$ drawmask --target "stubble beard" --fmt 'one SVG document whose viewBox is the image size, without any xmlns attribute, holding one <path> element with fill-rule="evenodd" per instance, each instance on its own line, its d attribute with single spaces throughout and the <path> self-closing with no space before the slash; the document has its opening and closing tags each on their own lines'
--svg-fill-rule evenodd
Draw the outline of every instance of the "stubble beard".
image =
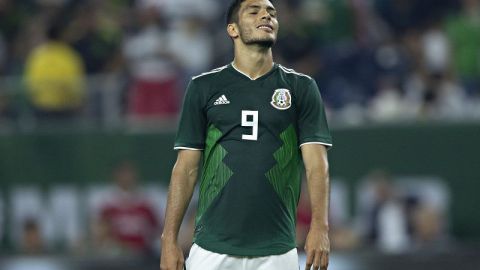
<svg viewBox="0 0 480 270">
<path fill-rule="evenodd" d="M 264 38 L 252 37 L 253 34 L 252 31 L 245 31 L 242 27 L 238 27 L 240 28 L 240 37 L 242 41 L 245 45 L 256 45 L 262 48 L 269 49 L 274 45 L 276 41 L 274 38 L 266 37 Z"/>
</svg>

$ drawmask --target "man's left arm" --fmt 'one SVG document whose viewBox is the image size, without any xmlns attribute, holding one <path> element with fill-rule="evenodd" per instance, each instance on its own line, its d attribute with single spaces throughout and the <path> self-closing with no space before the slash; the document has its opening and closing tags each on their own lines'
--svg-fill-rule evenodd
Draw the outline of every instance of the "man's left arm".
<svg viewBox="0 0 480 270">
<path fill-rule="evenodd" d="M 325 145 L 312 143 L 302 145 L 301 150 L 306 172 L 307 183 L 312 213 L 312 218 L 305 245 L 305 250 L 307 257 L 306 269 L 319 269 L 327 269 L 329 261 L 330 243 L 328 235 L 329 229 L 328 217 L 329 201 L 329 178 L 327 152 Z"/>
</svg>

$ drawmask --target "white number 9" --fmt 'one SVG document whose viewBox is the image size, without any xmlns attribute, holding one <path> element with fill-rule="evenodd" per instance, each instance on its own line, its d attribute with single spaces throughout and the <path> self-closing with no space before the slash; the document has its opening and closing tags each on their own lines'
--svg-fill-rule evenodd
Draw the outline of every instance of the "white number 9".
<svg viewBox="0 0 480 270">
<path fill-rule="evenodd" d="M 256 141 L 258 138 L 258 111 L 254 111 L 242 110 L 242 126 L 245 127 L 252 127 L 252 133 L 250 134 L 242 134 L 242 139 L 245 140 L 252 140 Z M 251 120 L 249 121 L 247 116 L 251 116 Z"/>
</svg>

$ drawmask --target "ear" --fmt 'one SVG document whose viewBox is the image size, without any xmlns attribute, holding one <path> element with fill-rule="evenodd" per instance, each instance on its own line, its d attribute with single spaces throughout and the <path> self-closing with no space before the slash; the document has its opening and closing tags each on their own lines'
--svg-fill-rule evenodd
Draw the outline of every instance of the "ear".
<svg viewBox="0 0 480 270">
<path fill-rule="evenodd" d="M 227 32 L 229 36 L 233 39 L 237 38 L 239 36 L 239 32 L 236 24 L 234 23 L 232 23 L 227 25 Z"/>
</svg>

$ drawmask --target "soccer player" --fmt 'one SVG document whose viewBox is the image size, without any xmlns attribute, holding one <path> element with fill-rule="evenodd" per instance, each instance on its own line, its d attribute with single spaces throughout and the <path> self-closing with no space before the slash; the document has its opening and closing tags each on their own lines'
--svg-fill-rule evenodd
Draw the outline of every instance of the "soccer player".
<svg viewBox="0 0 480 270">
<path fill-rule="evenodd" d="M 312 208 L 312 220 L 305 246 L 307 261 L 306 269 L 327 269 L 330 247 L 328 233 L 328 208 L 329 198 L 327 149 L 332 144 L 318 87 L 313 79 L 273 62 L 271 47 L 275 44 L 279 27 L 276 10 L 270 0 L 237 0 L 232 2 L 227 14 L 227 31 L 234 44 L 234 59 L 232 63 L 192 78 L 187 90 L 174 148 L 179 152 L 172 174 L 166 213 L 166 220 L 162 237 L 162 250 L 160 268 L 164 270 L 178 270 L 184 268 L 184 258 L 177 242 L 179 227 L 195 186 L 200 161 L 203 155 L 199 200 L 196 219 L 194 242 L 185 265 L 187 270 L 295 270 L 299 269 L 295 238 L 296 208 L 300 191 L 303 159 Z"/>
</svg>

